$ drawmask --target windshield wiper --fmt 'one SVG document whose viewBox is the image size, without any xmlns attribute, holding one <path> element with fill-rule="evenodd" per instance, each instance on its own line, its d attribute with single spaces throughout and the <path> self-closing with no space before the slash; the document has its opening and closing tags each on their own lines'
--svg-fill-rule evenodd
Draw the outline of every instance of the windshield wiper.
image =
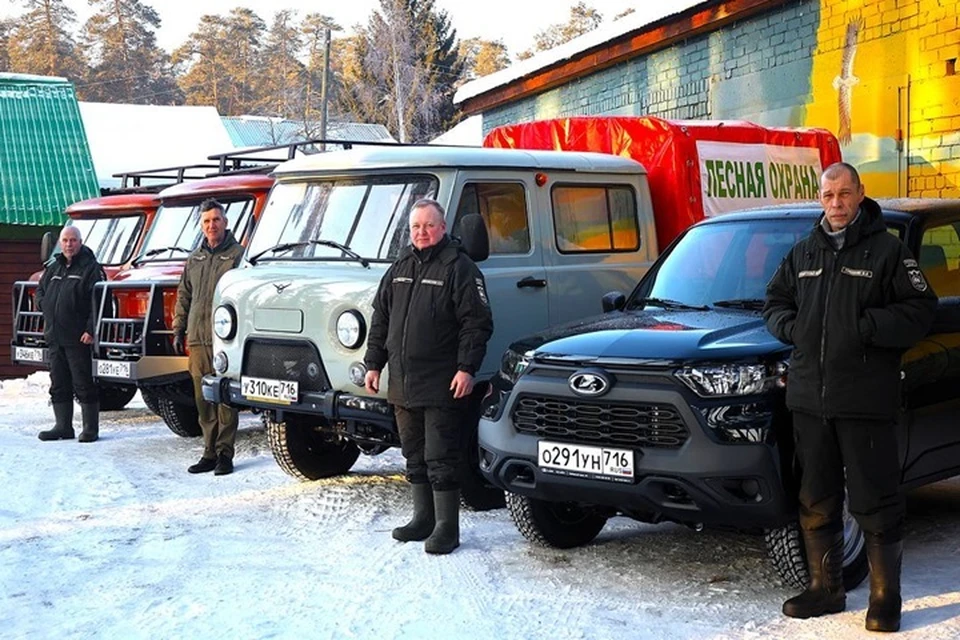
<svg viewBox="0 0 960 640">
<path fill-rule="evenodd" d="M 631 307 L 643 305 L 657 306 L 668 309 L 700 310 L 702 311 L 709 310 L 709 307 L 704 305 L 692 305 L 677 301 L 666 299 L 651 297 L 649 298 L 639 298 L 632 301 Z"/>
<path fill-rule="evenodd" d="M 763 299 L 732 299 L 713 302 L 713 306 L 725 308 L 735 308 L 753 310 L 762 310 L 764 306 L 765 302 Z"/>
<path fill-rule="evenodd" d="M 268 253 L 273 253 L 273 254 L 285 252 L 295 248 L 313 245 L 320 245 L 338 249 L 351 258 L 359 262 L 364 267 L 369 268 L 369 261 L 358 254 L 346 246 L 331 240 L 315 239 L 313 240 L 282 243 L 269 248 L 262 251 L 250 258 L 250 263 L 255 265 L 259 258 Z"/>
<path fill-rule="evenodd" d="M 178 246 L 171 246 L 167 247 L 160 247 L 152 249 L 139 256 L 133 261 L 133 265 L 136 266 L 145 259 L 166 252 L 180 252 L 190 254 L 192 250 L 183 248 Z"/>
</svg>

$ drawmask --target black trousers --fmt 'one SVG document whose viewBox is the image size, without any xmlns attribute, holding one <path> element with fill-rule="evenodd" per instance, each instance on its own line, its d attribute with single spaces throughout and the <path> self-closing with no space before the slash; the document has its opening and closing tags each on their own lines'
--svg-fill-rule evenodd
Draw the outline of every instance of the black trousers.
<svg viewBox="0 0 960 640">
<path fill-rule="evenodd" d="M 794 411 L 794 432 L 802 473 L 799 499 L 801 527 L 806 530 L 841 530 L 845 484 L 851 514 L 865 532 L 879 536 L 885 541 L 894 542 L 902 539 L 905 508 L 900 488 L 901 471 L 899 462 L 895 423 L 891 421 L 841 418 L 827 419 Z"/>
<path fill-rule="evenodd" d="M 406 460 L 407 480 L 412 484 L 430 483 L 435 490 L 442 491 L 459 488 L 459 468 L 462 456 L 462 439 L 464 411 L 456 408 L 438 407 L 425 407 L 409 408 L 395 405 L 395 412 L 401 443 L 402 454 Z"/>
<path fill-rule="evenodd" d="M 78 401 L 83 404 L 99 402 L 99 393 L 93 379 L 92 366 L 92 350 L 89 345 L 80 344 L 73 346 L 51 345 L 48 350 L 51 384 L 49 392 L 53 403 L 72 403 L 74 394 Z"/>
</svg>

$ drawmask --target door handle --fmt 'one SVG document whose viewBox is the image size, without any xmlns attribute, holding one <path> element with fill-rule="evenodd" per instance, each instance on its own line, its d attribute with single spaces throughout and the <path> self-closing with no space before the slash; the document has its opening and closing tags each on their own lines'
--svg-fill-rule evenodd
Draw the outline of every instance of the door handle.
<svg viewBox="0 0 960 640">
<path fill-rule="evenodd" d="M 516 283 L 517 288 L 533 287 L 534 288 L 544 288 L 547 284 L 547 280 L 540 278 L 535 278 L 532 276 L 527 276 Z"/>
</svg>

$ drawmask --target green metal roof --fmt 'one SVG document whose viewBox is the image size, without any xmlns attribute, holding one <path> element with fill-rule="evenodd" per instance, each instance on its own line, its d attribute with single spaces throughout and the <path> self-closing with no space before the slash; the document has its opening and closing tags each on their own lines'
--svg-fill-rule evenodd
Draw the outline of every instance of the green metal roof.
<svg viewBox="0 0 960 640">
<path fill-rule="evenodd" d="M 71 203 L 99 195 L 99 188 L 74 89 L 71 83 L 62 78 L 0 73 L 0 223 L 36 226 L 61 225 L 66 219 L 62 212 Z"/>
</svg>

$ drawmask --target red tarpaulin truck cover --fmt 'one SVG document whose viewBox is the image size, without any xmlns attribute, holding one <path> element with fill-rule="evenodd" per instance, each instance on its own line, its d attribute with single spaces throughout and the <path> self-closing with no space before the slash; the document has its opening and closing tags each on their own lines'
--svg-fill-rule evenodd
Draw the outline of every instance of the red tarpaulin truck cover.
<svg viewBox="0 0 960 640">
<path fill-rule="evenodd" d="M 662 251 L 681 231 L 703 218 L 736 210 L 771 204 L 815 199 L 822 169 L 841 159 L 839 142 L 828 130 L 809 128 L 770 128 L 743 121 L 671 121 L 653 117 L 577 117 L 538 121 L 497 127 L 487 135 L 483 144 L 488 147 L 603 152 L 638 160 L 647 169 L 656 222 L 659 246 Z"/>
</svg>

